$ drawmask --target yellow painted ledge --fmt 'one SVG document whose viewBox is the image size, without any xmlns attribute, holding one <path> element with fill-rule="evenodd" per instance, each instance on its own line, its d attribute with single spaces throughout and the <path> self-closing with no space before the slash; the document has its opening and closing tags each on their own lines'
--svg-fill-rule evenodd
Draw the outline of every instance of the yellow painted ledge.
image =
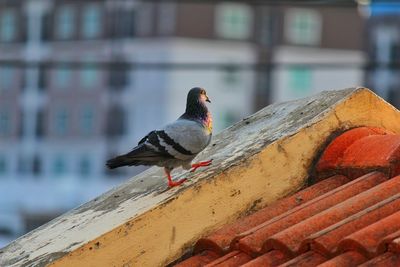
<svg viewBox="0 0 400 267">
<path fill-rule="evenodd" d="M 213 165 L 204 171 L 188 175 L 189 181 L 179 188 L 167 190 L 164 177 L 158 168 L 153 168 L 133 178 L 121 186 L 33 231 L 0 251 L 0 265 L 11 266 L 109 266 L 163 266 L 177 259 L 190 248 L 197 239 L 220 226 L 262 207 L 303 187 L 307 182 L 315 159 L 333 133 L 362 125 L 382 127 L 400 133 L 400 115 L 398 111 L 366 88 L 353 88 L 339 91 L 325 92 L 313 97 L 295 101 L 271 105 L 221 133 L 213 140 L 212 145 L 198 158 L 205 159 L 214 158 Z M 187 175 L 182 171 L 178 176 Z"/>
</svg>

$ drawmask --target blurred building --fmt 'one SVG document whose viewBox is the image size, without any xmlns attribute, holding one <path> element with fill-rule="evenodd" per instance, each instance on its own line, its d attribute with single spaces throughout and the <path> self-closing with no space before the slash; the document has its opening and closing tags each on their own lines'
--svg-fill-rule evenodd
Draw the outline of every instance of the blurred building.
<svg viewBox="0 0 400 267">
<path fill-rule="evenodd" d="M 380 95 L 398 108 L 400 107 L 400 78 L 399 74 L 400 52 L 400 3 L 393 1 L 373 1 L 369 6 L 365 6 L 361 9 L 367 18 L 367 24 L 368 30 L 365 37 L 366 42 L 365 47 L 368 56 L 369 68 L 367 69 L 365 77 L 367 85 L 375 90 Z"/>
<path fill-rule="evenodd" d="M 309 6 L 305 5 L 299 7 L 279 6 L 263 7 L 256 11 L 259 19 L 257 37 L 257 43 L 259 47 L 259 61 L 272 67 L 263 69 L 264 73 L 258 76 L 257 105 L 261 107 L 272 102 L 279 102 L 298 98 L 317 93 L 322 90 L 363 85 L 364 79 L 364 73 L 361 67 L 367 59 L 363 50 L 364 42 L 364 20 L 358 12 L 356 8 L 335 6 Z"/>
<path fill-rule="evenodd" d="M 134 169 L 125 169 L 109 172 L 104 168 L 105 160 L 115 154 L 128 151 L 147 132 L 177 118 L 183 112 L 188 89 L 195 86 L 202 86 L 207 88 L 214 104 L 212 108 L 216 131 L 223 129 L 253 111 L 254 73 L 250 72 L 239 73 L 225 66 L 219 71 L 213 67 L 200 69 L 192 68 L 175 69 L 167 63 L 215 63 L 228 65 L 232 63 L 254 64 L 256 57 L 254 45 L 247 39 L 252 28 L 250 8 L 244 5 L 223 5 L 217 8 L 211 5 L 198 6 L 159 3 L 143 4 L 133 1 L 61 1 L 27 0 L 23 1 L 1 1 L 0 6 L 0 60 L 10 62 L 0 67 L 0 246 L 19 235 L 40 225 L 58 214 L 90 199 L 134 174 Z M 168 66 L 159 68 L 141 68 L 140 64 L 162 62 Z M 70 64 L 56 65 L 50 62 L 92 62 L 84 67 Z M 101 62 L 112 62 L 113 66 L 95 64 Z M 45 64 L 33 64 L 32 62 L 48 62 Z M 239 13 L 239 21 L 234 20 Z"/>
<path fill-rule="evenodd" d="M 126 179 L 142 169 L 127 168 L 110 172 L 104 168 L 104 160 L 118 153 L 126 152 L 147 132 L 177 118 L 183 112 L 187 90 L 195 86 L 206 87 L 211 98 L 216 133 L 269 103 L 310 95 L 322 89 L 346 87 L 362 84 L 363 74 L 361 69 L 329 69 L 293 67 L 291 63 L 364 63 L 362 48 L 363 22 L 354 8 L 301 8 L 253 6 L 237 2 L 201 3 L 183 2 L 99 0 L 95 1 L 59 0 L 5 0 L 0 2 L 0 60 L 11 63 L 0 65 L 0 178 L 0 246 L 10 239 L 38 226 L 53 217 L 95 196 Z M 259 69 L 252 68 L 258 63 L 265 64 Z M 51 62 L 65 62 L 60 65 Z M 84 62 L 83 66 L 75 63 Z"/>
</svg>

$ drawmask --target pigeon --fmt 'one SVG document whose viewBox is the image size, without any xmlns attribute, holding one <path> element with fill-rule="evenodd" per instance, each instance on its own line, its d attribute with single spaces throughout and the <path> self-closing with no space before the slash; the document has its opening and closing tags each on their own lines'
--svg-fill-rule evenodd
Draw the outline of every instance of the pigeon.
<svg viewBox="0 0 400 267">
<path fill-rule="evenodd" d="M 212 119 L 211 114 L 207 107 L 206 102 L 211 103 L 205 89 L 199 87 L 191 88 L 188 93 L 185 113 L 175 121 L 165 126 L 161 129 L 152 131 L 140 140 L 137 146 L 127 153 L 108 160 L 106 165 L 111 169 L 123 166 L 133 166 L 142 165 L 163 167 L 168 180 L 168 186 L 173 187 L 181 184 L 187 180 L 183 179 L 174 182 L 171 177 L 171 172 L 174 168 L 181 167 L 186 170 L 190 169 L 193 173 L 197 168 L 208 166 L 212 163 L 212 160 L 205 161 L 192 164 L 192 160 L 203 150 L 209 145 L 212 135 Z"/>
</svg>

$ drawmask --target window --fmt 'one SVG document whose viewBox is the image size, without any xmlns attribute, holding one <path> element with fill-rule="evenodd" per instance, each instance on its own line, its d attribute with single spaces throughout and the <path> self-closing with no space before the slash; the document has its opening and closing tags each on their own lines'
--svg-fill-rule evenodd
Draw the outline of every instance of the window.
<svg viewBox="0 0 400 267">
<path fill-rule="evenodd" d="M 251 36 L 253 15 L 250 7 L 244 4 L 224 3 L 217 6 L 216 13 L 216 31 L 217 35 L 224 38 L 241 39 L 246 39 Z"/>
<path fill-rule="evenodd" d="M 38 84 L 39 90 L 43 90 L 43 92 L 46 88 L 46 78 L 47 78 L 46 76 L 47 72 L 45 68 L 42 66 L 40 66 L 38 70 L 39 72 Z"/>
<path fill-rule="evenodd" d="M 1 12 L 0 25 L 1 26 L 0 31 L 0 37 L 1 41 L 5 42 L 9 42 L 14 40 L 16 36 L 16 24 L 17 26 L 16 19 L 16 14 L 14 10 L 10 9 Z"/>
<path fill-rule="evenodd" d="M 0 177 L 6 174 L 8 170 L 7 167 L 7 161 L 5 156 L 4 155 L 0 155 Z"/>
<path fill-rule="evenodd" d="M 84 38 L 89 38 L 87 39 L 98 37 L 100 33 L 101 27 L 101 10 L 99 6 L 95 4 L 90 4 L 92 5 L 88 5 L 84 8 L 82 22 L 83 20 L 82 34 Z"/>
<path fill-rule="evenodd" d="M 69 85 L 71 81 L 71 78 L 72 74 L 71 70 L 65 67 L 58 67 L 56 70 L 55 76 L 56 84 L 57 82 L 56 86 L 61 89 L 66 89 Z"/>
<path fill-rule="evenodd" d="M 128 84 L 128 64 L 119 58 L 116 58 L 114 61 L 118 63 L 118 67 L 112 68 L 109 72 L 109 86 L 113 89 L 120 89 Z"/>
<path fill-rule="evenodd" d="M 94 121 L 95 115 L 94 109 L 90 106 L 87 106 L 82 109 L 80 121 L 80 126 L 82 134 L 87 135 L 93 134 L 94 130 L 94 125 L 95 125 Z"/>
<path fill-rule="evenodd" d="M 25 123 L 26 111 L 25 109 L 20 109 L 19 114 L 18 123 L 18 127 L 17 131 L 18 137 L 22 138 L 22 137 L 26 135 L 26 127 Z"/>
<path fill-rule="evenodd" d="M 44 137 L 45 133 L 45 115 L 44 110 L 39 110 L 36 115 L 37 118 L 36 121 L 35 135 L 37 138 L 41 138 Z"/>
<path fill-rule="evenodd" d="M 55 132 L 59 135 L 65 135 L 67 132 L 68 128 L 69 118 L 68 113 L 66 109 L 61 109 L 57 111 L 55 115 Z"/>
<path fill-rule="evenodd" d="M 41 158 L 37 155 L 36 155 L 33 157 L 32 172 L 34 175 L 38 175 L 40 174 L 42 169 L 40 168 L 42 167 L 41 164 Z"/>
<path fill-rule="evenodd" d="M 56 176 L 61 176 L 67 173 L 67 167 L 65 158 L 61 155 L 56 155 L 53 161 L 53 168 L 52 166 L 53 174 Z"/>
<path fill-rule="evenodd" d="M 74 26 L 75 20 L 75 11 L 73 7 L 71 6 L 66 5 L 61 7 L 60 7 L 56 14 L 56 20 L 55 18 L 56 26 L 56 36 L 60 39 L 71 39 L 74 33 L 75 24 Z"/>
<path fill-rule="evenodd" d="M 302 9 L 291 9 L 286 12 L 285 18 L 285 36 L 288 41 L 293 44 L 304 45 L 317 45 L 320 43 L 321 35 L 322 21 L 321 17 L 318 12 L 312 10 Z"/>
<path fill-rule="evenodd" d="M 86 89 L 88 89 L 93 88 L 96 84 L 98 77 L 98 70 L 91 67 L 87 67 L 80 71 L 80 78 L 81 86 Z"/>
<path fill-rule="evenodd" d="M 79 173 L 81 176 L 86 177 L 90 175 L 91 173 L 91 166 L 90 157 L 86 155 L 83 155 L 79 163 Z"/>
<path fill-rule="evenodd" d="M 15 69 L 11 67 L 6 67 L 2 66 L 4 67 L 0 67 L 0 91 L 10 90 L 13 84 L 13 82 L 15 78 Z"/>
<path fill-rule="evenodd" d="M 289 87 L 293 96 L 296 97 L 302 97 L 308 95 L 311 90 L 312 74 L 312 73 L 310 69 L 302 68 L 293 68 L 289 70 Z"/>
<path fill-rule="evenodd" d="M 124 134 L 125 130 L 125 112 L 122 107 L 118 106 L 112 106 L 108 112 L 107 117 L 107 124 L 106 132 L 107 136 L 112 137 L 120 136 Z"/>
<path fill-rule="evenodd" d="M 133 10 L 127 9 L 129 10 L 126 10 L 116 9 L 111 20 L 109 22 L 111 27 L 110 31 L 111 37 L 122 38 L 130 37 L 134 36 L 135 32 L 135 17 L 136 15 Z"/>
<path fill-rule="evenodd" d="M 7 135 L 10 133 L 11 129 L 11 121 L 10 114 L 8 110 L 0 110 L 0 135 Z"/>
</svg>

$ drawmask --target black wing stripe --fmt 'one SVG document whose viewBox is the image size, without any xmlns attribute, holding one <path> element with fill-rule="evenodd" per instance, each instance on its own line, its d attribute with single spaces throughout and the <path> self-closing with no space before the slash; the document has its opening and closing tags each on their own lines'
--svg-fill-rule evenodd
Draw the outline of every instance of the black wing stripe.
<svg viewBox="0 0 400 267">
<path fill-rule="evenodd" d="M 174 149 L 180 153 L 186 155 L 194 155 L 191 151 L 187 150 L 178 143 L 176 142 L 170 137 L 162 130 L 163 131 L 156 131 L 156 134 L 161 138 L 169 145 L 173 147 L 173 149 Z"/>
<path fill-rule="evenodd" d="M 156 131 L 152 131 L 147 137 L 147 142 L 149 143 L 158 149 L 160 154 L 165 155 L 172 157 L 165 148 L 165 147 L 161 145 Z"/>
</svg>

